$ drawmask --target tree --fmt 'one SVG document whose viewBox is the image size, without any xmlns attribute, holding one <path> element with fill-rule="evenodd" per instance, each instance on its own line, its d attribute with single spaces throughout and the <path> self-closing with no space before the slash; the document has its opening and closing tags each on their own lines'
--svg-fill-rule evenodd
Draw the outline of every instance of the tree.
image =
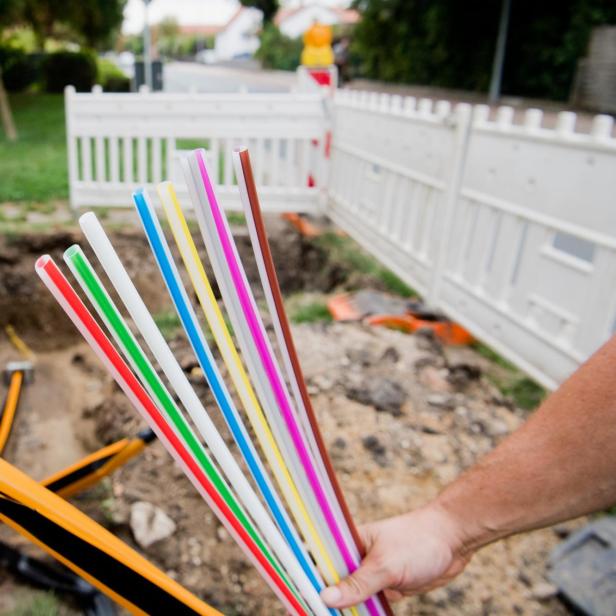
<svg viewBox="0 0 616 616">
<path fill-rule="evenodd" d="M 88 0 L 84 2 L 80 0 L 64 1 L 70 8 L 66 25 L 73 31 L 81 37 L 86 46 L 93 48 L 101 48 L 109 45 L 111 39 L 119 30 L 123 20 L 123 13 L 126 0 Z"/>
<path fill-rule="evenodd" d="M 279 0 L 239 0 L 243 6 L 256 8 L 263 12 L 263 23 L 266 24 L 271 22 L 279 9 Z"/>
<path fill-rule="evenodd" d="M 54 36 L 62 38 L 76 38 L 85 45 L 96 48 L 107 43 L 110 37 L 121 25 L 123 17 L 123 11 L 126 0 L 89 0 L 85 3 L 81 0 L 20 0 L 21 8 L 15 20 L 31 27 L 35 35 L 38 47 L 42 51 L 45 45 L 46 40 Z"/>
<path fill-rule="evenodd" d="M 153 29 L 153 36 L 157 49 L 161 55 L 170 56 L 175 56 L 180 46 L 180 30 L 179 25 L 176 19 L 171 17 L 167 17 L 159 22 Z"/>
<path fill-rule="evenodd" d="M 0 65 L 0 114 L 4 131 L 8 140 L 13 141 L 17 140 L 17 133 L 9 101 L 6 92 L 2 75 L 2 68 Z M 18 15 L 21 8 L 21 0 L 0 0 L 0 30 L 7 25 L 14 23 Z"/>
<path fill-rule="evenodd" d="M 172 38 L 177 37 L 180 33 L 180 28 L 177 19 L 171 17 L 167 17 L 160 21 L 157 27 L 158 31 L 160 37 L 167 37 Z"/>
<path fill-rule="evenodd" d="M 260 36 L 260 44 L 255 54 L 255 58 L 259 60 L 264 68 L 280 70 L 295 70 L 299 64 L 303 45 L 301 38 L 292 39 L 282 34 L 275 24 L 269 23 L 264 26 Z"/>
<path fill-rule="evenodd" d="M 415 83 L 480 91 L 487 91 L 496 41 L 501 0 L 429 0 L 355 0 L 354 5 L 363 15 L 355 30 L 352 50 L 362 73 L 366 76 L 389 81 Z M 611 0 L 513 0 L 506 49 L 502 91 L 511 94 L 565 100 L 568 96 L 578 58 L 585 52 L 592 27 L 604 23 L 616 23 L 616 4 Z"/>
</svg>

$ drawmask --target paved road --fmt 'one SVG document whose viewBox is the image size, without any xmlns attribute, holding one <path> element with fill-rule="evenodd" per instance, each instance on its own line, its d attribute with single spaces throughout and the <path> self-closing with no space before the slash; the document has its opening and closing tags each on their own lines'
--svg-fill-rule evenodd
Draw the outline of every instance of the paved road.
<svg viewBox="0 0 616 616">
<path fill-rule="evenodd" d="M 177 62 L 169 62 L 164 65 L 164 90 L 170 92 L 184 92 L 194 89 L 200 92 L 236 92 L 241 88 L 245 88 L 250 92 L 288 92 L 296 83 L 295 73 L 282 71 L 267 71 L 241 67 L 232 67 L 220 65 L 205 65 L 197 63 Z"/>
</svg>

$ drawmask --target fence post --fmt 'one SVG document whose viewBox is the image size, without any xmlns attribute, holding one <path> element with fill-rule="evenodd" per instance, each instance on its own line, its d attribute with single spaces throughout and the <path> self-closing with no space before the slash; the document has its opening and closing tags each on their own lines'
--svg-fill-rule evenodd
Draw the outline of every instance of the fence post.
<svg viewBox="0 0 616 616">
<path fill-rule="evenodd" d="M 77 165 L 77 149 L 75 139 L 73 134 L 72 117 L 72 102 L 76 91 L 74 86 L 70 85 L 65 87 L 64 92 L 66 132 L 68 161 L 69 204 L 72 209 L 76 209 L 76 205 L 74 195 L 74 185 L 78 178 Z"/>
<path fill-rule="evenodd" d="M 455 113 L 455 133 L 454 146 L 451 159 L 449 176 L 446 181 L 446 187 L 444 197 L 439 207 L 441 211 L 437 213 L 436 226 L 441 231 L 437 235 L 432 276 L 429 290 L 426 298 L 429 304 L 434 306 L 438 305 L 439 292 L 446 263 L 448 247 L 453 230 L 453 223 L 456 205 L 458 201 L 468 149 L 472 119 L 472 105 L 461 103 L 456 106 Z"/>
<path fill-rule="evenodd" d="M 321 214 L 325 214 L 329 203 L 329 193 L 331 178 L 331 151 L 333 144 L 334 116 L 334 109 L 335 103 L 333 99 L 321 93 L 324 115 L 322 136 L 319 140 L 315 168 L 315 182 L 318 189 L 318 206 Z"/>
</svg>

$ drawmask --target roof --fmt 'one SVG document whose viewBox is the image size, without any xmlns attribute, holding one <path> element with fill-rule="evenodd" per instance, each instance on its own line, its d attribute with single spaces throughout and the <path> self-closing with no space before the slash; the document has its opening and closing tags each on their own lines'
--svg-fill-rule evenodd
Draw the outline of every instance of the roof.
<svg viewBox="0 0 616 616">
<path fill-rule="evenodd" d="M 338 17 L 339 23 L 346 24 L 354 24 L 358 22 L 360 18 L 359 12 L 353 9 L 344 9 L 336 7 L 328 7 L 317 4 L 312 4 L 293 8 L 282 8 L 275 14 L 274 23 L 278 26 L 288 19 L 303 11 L 316 7 L 324 9 L 333 13 Z"/>
<path fill-rule="evenodd" d="M 179 27 L 180 33 L 190 35 L 200 35 L 211 36 L 216 34 L 222 31 L 226 26 L 225 24 L 220 24 L 216 25 L 212 24 L 204 24 L 200 25 L 185 25 Z"/>
<path fill-rule="evenodd" d="M 257 10 L 247 7 L 239 6 L 230 18 L 223 24 L 214 24 L 188 25 L 180 26 L 180 32 L 184 34 L 199 34 L 208 36 L 215 35 L 224 31 L 245 11 L 250 10 Z"/>
</svg>

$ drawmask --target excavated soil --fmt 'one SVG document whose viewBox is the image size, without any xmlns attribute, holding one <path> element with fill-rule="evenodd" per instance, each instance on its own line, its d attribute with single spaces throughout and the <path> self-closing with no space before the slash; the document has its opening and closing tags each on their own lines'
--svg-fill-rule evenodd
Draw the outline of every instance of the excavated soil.
<svg viewBox="0 0 616 616">
<path fill-rule="evenodd" d="M 488 362 L 471 349 L 443 349 L 430 338 L 348 323 L 314 323 L 294 326 L 293 331 L 322 429 L 351 509 L 358 523 L 398 513 L 426 502 L 459 473 L 518 426 L 527 414 L 506 401 L 484 375 Z M 0 325 L 12 324 L 36 353 L 36 381 L 26 389 L 5 458 L 38 480 L 115 439 L 136 433 L 143 425 L 132 408 L 35 275 L 32 264 L 45 251 L 60 261 L 62 250 L 81 238 L 76 232 L 38 236 L 23 236 L 0 239 Z M 196 594 L 228 614 L 283 614 L 282 608 L 161 446 L 155 442 L 141 455 L 92 490 L 75 498 L 74 503 Z M 397 604 L 395 613 L 418 615 L 488 614 L 559 615 L 568 613 L 546 586 L 546 559 L 551 549 L 580 521 L 502 541 L 479 552 L 464 574 L 446 588 Z M 271 221 L 271 234 L 274 253 L 284 292 L 312 291 L 331 292 L 348 276 L 339 265 L 328 263 L 325 253 L 276 220 Z M 152 313 L 170 308 L 144 236 L 136 231 L 122 231 L 111 238 Z M 136 543 L 130 529 L 130 508 L 136 501 L 146 501 L 162 509 L 177 525 L 171 536 L 143 550 Z M 0 570 L 0 614 L 9 614 L 31 591 Z M 234 447 L 203 380 L 193 374 L 192 381 L 233 451 Z M 186 339 L 178 332 L 171 343 L 183 365 L 190 369 L 191 357 Z M 0 538 L 35 554 L 41 554 L 7 528 L 1 528 Z M 0 362 L 18 358 L 5 337 L 0 336 Z M 248 239 L 240 233 L 240 252 L 247 255 Z M 255 268 L 249 264 L 249 279 L 256 280 Z M 76 613 L 67 605 L 64 613 Z"/>
</svg>

